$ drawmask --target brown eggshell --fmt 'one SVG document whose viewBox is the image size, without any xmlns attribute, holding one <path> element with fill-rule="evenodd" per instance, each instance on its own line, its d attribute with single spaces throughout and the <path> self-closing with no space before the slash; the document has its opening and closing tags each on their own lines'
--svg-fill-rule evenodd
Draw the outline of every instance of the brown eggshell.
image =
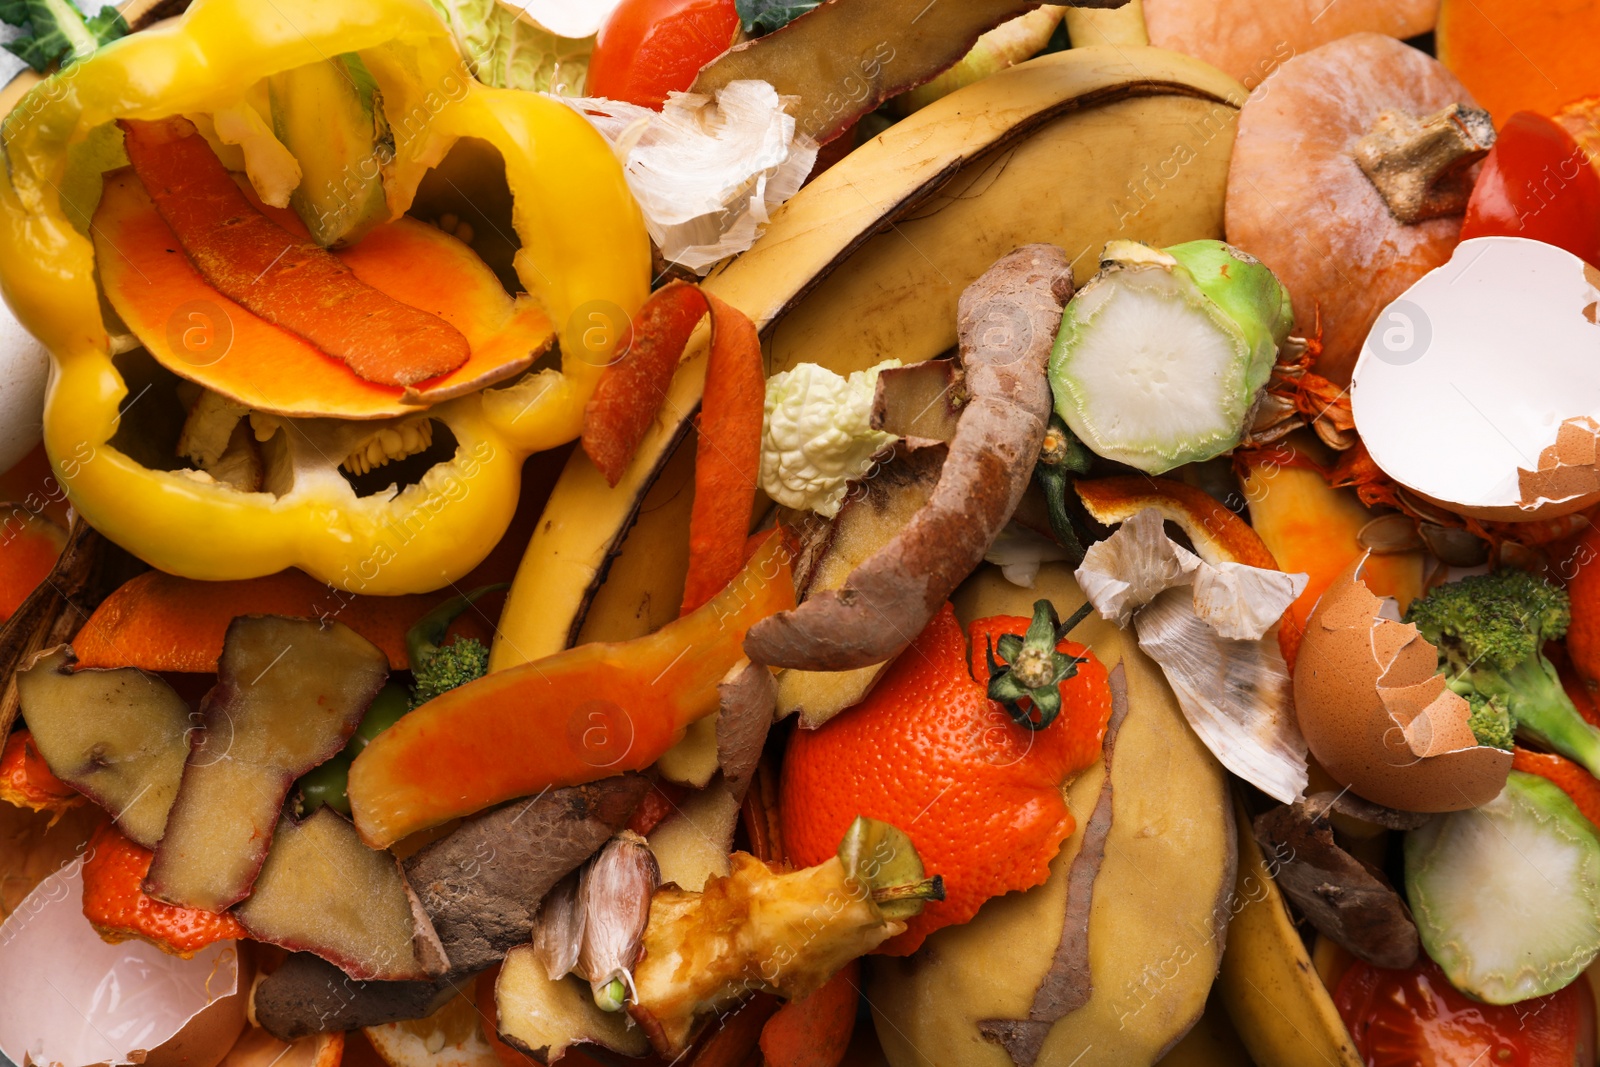
<svg viewBox="0 0 1600 1067">
<path fill-rule="evenodd" d="M 1467 725 L 1468 707 L 1464 699 L 1447 689 L 1437 670 L 1437 650 L 1410 625 L 1378 617 L 1382 602 L 1359 579 L 1364 557 L 1345 570 L 1323 594 L 1308 623 L 1294 671 L 1294 694 L 1300 728 L 1314 757 L 1337 780 L 1365 799 L 1393 808 L 1421 812 L 1443 812 L 1479 806 L 1500 793 L 1511 767 L 1512 753 L 1476 744 Z"/>
</svg>

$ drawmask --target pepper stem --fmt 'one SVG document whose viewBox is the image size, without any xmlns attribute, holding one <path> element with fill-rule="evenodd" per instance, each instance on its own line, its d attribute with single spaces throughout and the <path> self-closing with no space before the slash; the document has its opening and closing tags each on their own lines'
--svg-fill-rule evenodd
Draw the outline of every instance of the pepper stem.
<svg viewBox="0 0 1600 1067">
<path fill-rule="evenodd" d="M 1086 603 L 1062 624 L 1050 600 L 1040 599 L 1034 603 L 1033 616 L 1025 635 L 1005 634 L 999 639 L 998 650 L 1004 662 L 996 658 L 997 644 L 991 639 L 987 648 L 987 660 L 990 673 L 988 696 L 1003 705 L 1016 723 L 1034 731 L 1047 727 L 1061 711 L 1060 683 L 1075 676 L 1077 665 L 1086 660 L 1059 651 L 1058 646 L 1075 627 L 1087 617 L 1092 608 Z"/>
<path fill-rule="evenodd" d="M 1035 475 L 1045 498 L 1050 526 L 1057 542 L 1067 551 L 1069 560 L 1075 566 L 1082 563 L 1085 551 L 1066 509 L 1066 494 L 1072 482 L 1071 475 L 1087 473 L 1092 459 L 1091 453 L 1069 430 L 1059 415 L 1051 415 L 1035 468 Z"/>
<path fill-rule="evenodd" d="M 1490 150 L 1496 138 L 1493 123 L 1486 111 L 1453 104 L 1423 119 L 1393 109 L 1379 114 L 1371 130 L 1355 144 L 1354 159 L 1380 193 L 1394 218 L 1407 225 L 1465 211 L 1472 185 L 1464 172 Z"/>
<path fill-rule="evenodd" d="M 945 899 L 945 889 L 942 875 L 935 875 L 917 882 L 903 885 L 875 888 L 870 892 L 874 902 L 880 904 L 906 900 L 941 901 Z"/>
</svg>

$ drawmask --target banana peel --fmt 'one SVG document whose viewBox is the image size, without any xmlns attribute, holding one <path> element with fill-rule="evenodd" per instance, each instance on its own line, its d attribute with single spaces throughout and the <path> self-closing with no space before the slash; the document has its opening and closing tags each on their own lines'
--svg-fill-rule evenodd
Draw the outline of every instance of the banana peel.
<svg viewBox="0 0 1600 1067">
<path fill-rule="evenodd" d="M 762 332 L 770 374 L 809 360 L 846 374 L 893 356 L 907 363 L 929 359 L 955 344 L 957 298 L 997 257 L 1026 242 L 1048 241 L 1064 247 L 1086 277 L 1108 235 L 1164 244 L 1221 235 L 1226 172 L 1242 86 L 1202 62 L 1160 49 L 1104 45 L 1041 56 L 954 92 L 893 126 L 817 177 L 778 211 L 755 247 L 708 278 L 705 289 L 749 315 Z M 581 452 L 568 460 L 518 572 L 491 655 L 492 671 L 559 651 L 577 639 L 607 566 L 626 538 L 645 494 L 691 425 L 703 385 L 706 349 L 703 329 L 681 365 L 658 417 L 617 487 L 611 487 Z"/>
<path fill-rule="evenodd" d="M 1216 985 L 1225 1008 L 1257 1067 L 1294 1067 L 1314 1063 L 1343 1067 L 1362 1067 L 1362 1062 L 1328 990 L 1314 965 L 1250 828 L 1251 823 L 1241 801 L 1235 797 L 1239 863 L 1227 946 Z"/>
<path fill-rule="evenodd" d="M 1080 823 L 1040 887 L 990 900 L 968 924 L 938 930 L 913 957 L 869 959 L 866 993 L 890 1067 L 924 1067 L 935 1054 L 939 1067 L 1073 1067 L 1149 1065 L 1173 1048 L 1203 1015 L 1223 951 L 1235 880 L 1235 828 L 1225 772 L 1187 726 L 1157 667 L 1139 652 L 1131 635 L 1093 616 L 1073 631 L 1115 675 L 1120 667 L 1126 690 L 1125 709 L 1113 740 L 1109 729 L 1111 789 L 1106 793 L 1107 766 L 1098 763 L 1067 785 L 1068 803 Z M 1068 565 L 1045 564 L 1032 590 L 1011 586 L 994 567 L 982 567 L 953 598 L 962 617 L 1027 613 L 1034 598 L 1048 596 L 1065 616 L 1084 601 Z M 1080 981 L 1051 1008 L 1041 984 L 1062 944 L 1069 916 L 1087 917 L 1087 997 Z M 1106 819 L 1103 856 L 1086 889 L 1074 872 L 1090 832 Z"/>
</svg>

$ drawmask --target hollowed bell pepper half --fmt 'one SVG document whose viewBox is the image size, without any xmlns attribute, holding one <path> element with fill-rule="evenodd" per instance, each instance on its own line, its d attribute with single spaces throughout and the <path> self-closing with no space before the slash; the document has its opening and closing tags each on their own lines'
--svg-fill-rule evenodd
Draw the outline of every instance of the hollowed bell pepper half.
<svg viewBox="0 0 1600 1067">
<path fill-rule="evenodd" d="M 427 0 L 197 0 L 182 17 L 109 44 L 32 87 L 0 125 L 6 173 L 0 179 L 0 289 L 23 325 L 47 346 L 55 362 L 44 415 L 45 448 L 73 505 L 99 531 L 162 571 L 209 580 L 250 578 L 294 567 L 353 592 L 388 594 L 428 591 L 460 578 L 493 548 L 515 510 L 522 461 L 579 435 L 587 401 L 626 324 L 649 292 L 650 251 L 641 216 L 610 147 L 581 115 L 550 97 L 480 85 Z M 275 400 L 272 360 L 304 342 L 210 288 L 199 258 L 190 266 L 130 171 L 121 126 L 185 116 L 217 147 L 240 143 L 251 165 L 250 134 L 281 155 L 286 151 L 260 120 L 261 101 L 286 73 L 326 64 L 338 55 L 367 77 L 382 141 L 381 155 L 347 164 L 363 176 L 381 218 L 336 257 L 362 280 L 408 303 L 427 299 L 430 281 L 471 252 L 404 215 L 425 177 L 463 138 L 493 146 L 504 163 L 521 297 L 481 292 L 488 269 L 473 261 L 479 280 L 433 296 L 425 310 L 449 320 L 475 345 L 504 344 L 511 323 L 540 343 L 520 346 L 514 377 L 472 376 L 471 360 L 442 386 L 375 384 L 313 348 L 306 366 L 340 384 L 337 397 L 279 371 L 294 400 Z M 213 448 L 251 433 L 268 473 L 240 484 L 149 458 L 161 447 L 128 440 L 153 400 L 129 385 L 126 328 L 165 369 L 202 387 L 222 421 Z M 363 475 L 372 461 L 418 452 L 442 424 L 455 438 L 455 451 L 398 490 L 358 493 L 339 465 Z M 190 328 L 227 332 L 231 377 L 174 358 Z M 252 170 L 251 201 L 301 241 L 322 240 L 321 221 L 271 208 Z M 166 316 L 138 314 L 180 292 L 202 295 Z M 561 364 L 526 370 L 554 331 Z M 465 290 L 485 299 L 470 308 L 451 295 Z M 174 392 L 170 375 L 155 388 Z"/>
</svg>

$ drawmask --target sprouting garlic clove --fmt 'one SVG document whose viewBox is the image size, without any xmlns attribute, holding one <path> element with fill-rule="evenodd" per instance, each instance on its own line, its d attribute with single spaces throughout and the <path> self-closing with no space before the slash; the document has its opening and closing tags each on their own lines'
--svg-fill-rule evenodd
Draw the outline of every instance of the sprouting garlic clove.
<svg viewBox="0 0 1600 1067">
<path fill-rule="evenodd" d="M 532 933 L 532 944 L 535 955 L 552 981 L 558 980 L 574 970 L 578 964 L 585 928 L 585 913 L 579 905 L 579 873 L 573 872 L 555 885 L 545 896 L 536 917 Z"/>
<path fill-rule="evenodd" d="M 640 955 L 642 940 L 649 918 L 652 897 L 660 882 L 659 865 L 643 836 L 625 830 L 610 841 L 583 871 L 578 890 L 578 908 L 583 916 L 581 947 L 575 970 L 590 982 L 597 1005 L 612 1012 L 624 1007 L 623 988 L 613 984 L 619 980 L 631 990 L 632 970 Z"/>
</svg>

